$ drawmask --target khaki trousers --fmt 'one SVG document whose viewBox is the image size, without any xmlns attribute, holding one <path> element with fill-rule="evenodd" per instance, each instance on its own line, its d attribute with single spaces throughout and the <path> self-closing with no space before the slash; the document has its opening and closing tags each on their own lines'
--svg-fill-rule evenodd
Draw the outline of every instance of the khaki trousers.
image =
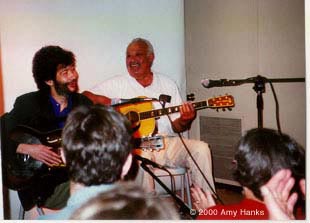
<svg viewBox="0 0 310 223">
<path fill-rule="evenodd" d="M 159 164 L 164 165 L 168 167 L 186 167 L 190 169 L 191 182 L 199 186 L 204 190 L 210 190 L 208 184 L 203 177 L 188 154 L 181 141 L 178 137 L 165 137 L 164 142 L 165 148 L 159 151 L 143 151 L 139 154 L 143 157 L 150 159 L 155 162 Z M 211 153 L 208 144 L 202 141 L 194 140 L 184 139 L 186 145 L 200 168 L 207 179 L 212 188 L 215 190 L 212 168 L 212 162 Z M 154 192 L 155 188 L 154 181 L 152 177 L 145 171 L 140 167 L 137 175 L 136 182 L 143 187 L 146 191 L 150 192 Z"/>
</svg>

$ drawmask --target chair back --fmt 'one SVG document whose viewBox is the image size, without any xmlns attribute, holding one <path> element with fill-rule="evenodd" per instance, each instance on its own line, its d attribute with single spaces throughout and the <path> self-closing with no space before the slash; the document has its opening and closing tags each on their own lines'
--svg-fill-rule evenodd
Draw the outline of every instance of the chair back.
<svg viewBox="0 0 310 223">
<path fill-rule="evenodd" d="M 0 118 L 0 160 L 2 167 L 2 179 L 3 185 L 8 186 L 7 183 L 7 163 L 9 160 L 9 159 L 6 147 L 6 140 L 7 138 L 5 128 L 5 119 L 7 118 L 8 114 L 9 113 L 4 113 Z"/>
</svg>

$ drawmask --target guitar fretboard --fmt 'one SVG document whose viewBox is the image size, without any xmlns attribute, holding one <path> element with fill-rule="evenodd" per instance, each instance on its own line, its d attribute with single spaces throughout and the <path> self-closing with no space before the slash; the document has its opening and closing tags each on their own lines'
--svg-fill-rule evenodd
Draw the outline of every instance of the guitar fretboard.
<svg viewBox="0 0 310 223">
<path fill-rule="evenodd" d="M 178 106 L 170 107 L 162 109 L 156 109 L 151 111 L 141 112 L 139 113 L 140 119 L 141 120 L 147 119 L 150 118 L 154 118 L 165 115 L 174 113 L 179 112 L 180 108 L 181 105 Z M 195 110 L 203 109 L 207 107 L 208 107 L 207 101 L 202 101 L 198 102 L 192 103 Z"/>
</svg>

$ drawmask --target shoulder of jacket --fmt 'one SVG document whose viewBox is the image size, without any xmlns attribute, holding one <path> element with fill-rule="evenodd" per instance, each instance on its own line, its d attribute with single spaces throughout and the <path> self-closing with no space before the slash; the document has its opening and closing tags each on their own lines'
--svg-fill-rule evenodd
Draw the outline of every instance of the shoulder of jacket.
<svg viewBox="0 0 310 223">
<path fill-rule="evenodd" d="M 40 100 L 41 97 L 42 99 L 43 94 L 41 92 L 37 91 L 33 92 L 26 93 L 17 97 L 16 100 L 17 101 L 21 101 L 29 103 L 34 102 Z"/>
</svg>

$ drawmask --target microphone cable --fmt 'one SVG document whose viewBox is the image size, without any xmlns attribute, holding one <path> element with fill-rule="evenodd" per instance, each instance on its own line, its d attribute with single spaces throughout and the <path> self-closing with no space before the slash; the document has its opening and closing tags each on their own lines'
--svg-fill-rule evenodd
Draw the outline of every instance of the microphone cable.
<svg viewBox="0 0 310 223">
<path fill-rule="evenodd" d="M 218 201 L 223 205 L 224 205 L 223 201 L 220 198 L 216 192 L 212 187 L 210 183 L 194 158 L 189 150 L 189 149 L 186 144 L 180 132 L 177 133 L 184 147 L 191 159 L 192 160 L 207 184 L 208 184 L 209 188 L 212 192 Z M 162 101 L 159 100 L 159 102 L 162 106 L 163 108 L 164 113 L 165 111 L 165 106 L 166 102 Z M 167 116 L 169 120 L 171 125 L 173 126 L 174 125 L 172 120 L 168 113 L 165 113 Z"/>
<path fill-rule="evenodd" d="M 274 97 L 276 110 L 275 113 L 276 111 L 276 119 L 278 131 L 281 136 L 282 134 L 281 128 L 280 124 L 279 105 L 276 93 L 271 80 L 267 79 L 268 83 L 269 83 Z"/>
</svg>

